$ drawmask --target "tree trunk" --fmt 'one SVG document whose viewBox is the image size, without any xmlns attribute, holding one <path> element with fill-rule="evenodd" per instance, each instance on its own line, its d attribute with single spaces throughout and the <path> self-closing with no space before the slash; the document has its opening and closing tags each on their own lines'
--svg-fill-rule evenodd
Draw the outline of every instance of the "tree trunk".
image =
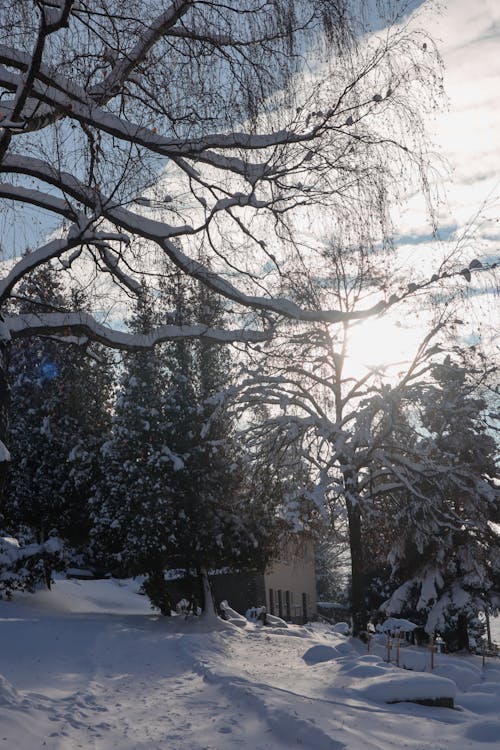
<svg viewBox="0 0 500 750">
<path fill-rule="evenodd" d="M 457 622 L 457 650 L 470 650 L 469 638 L 468 633 L 468 622 L 466 614 L 459 614 Z"/>
<path fill-rule="evenodd" d="M 8 377 L 8 371 L 10 342 L 6 337 L 2 338 L 2 334 L 0 330 L 0 442 L 0 500 L 2 499 L 4 492 L 10 460 L 10 457 L 6 446 L 9 417 L 10 397 L 10 391 Z M 4 324 L 0 314 L 0 327 Z"/>
<path fill-rule="evenodd" d="M 347 506 L 351 563 L 352 582 L 351 601 L 353 632 L 353 636 L 359 636 L 359 634 L 367 629 L 367 616 L 364 586 L 364 567 L 362 537 L 361 516 L 360 508 L 358 504 L 353 504 L 352 500 L 347 500 Z"/>
<path fill-rule="evenodd" d="M 44 564 L 44 579 L 46 587 L 46 588 L 50 591 L 52 587 L 52 569 L 46 564 Z"/>
<path fill-rule="evenodd" d="M 351 597 L 352 631 L 355 638 L 367 629 L 367 614 L 364 585 L 365 571 L 363 550 L 362 529 L 361 508 L 357 494 L 357 476 L 351 468 L 344 468 L 343 473 L 346 506 L 348 518 L 349 541 L 351 560 Z"/>
<path fill-rule="evenodd" d="M 202 582 L 203 600 L 203 606 L 202 604 L 203 613 L 209 618 L 216 618 L 217 616 L 214 604 L 213 597 L 208 575 L 206 568 L 202 567 L 200 570 L 200 574 Z"/>
<path fill-rule="evenodd" d="M 486 626 L 487 638 L 487 646 L 490 651 L 492 648 L 492 644 L 491 631 L 490 620 L 489 611 L 487 608 L 485 611 Z"/>
<path fill-rule="evenodd" d="M 52 584 L 52 569 L 45 559 L 43 562 L 43 579 L 47 589 L 50 591 Z M 38 544 L 40 545 L 44 544 L 46 540 L 45 529 L 43 522 L 42 522 L 36 534 L 36 539 Z"/>
</svg>

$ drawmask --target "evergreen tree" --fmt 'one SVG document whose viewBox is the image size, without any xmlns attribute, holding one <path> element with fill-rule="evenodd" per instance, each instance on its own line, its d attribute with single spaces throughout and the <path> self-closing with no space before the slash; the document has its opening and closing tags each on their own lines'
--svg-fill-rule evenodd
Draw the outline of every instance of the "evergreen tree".
<svg viewBox="0 0 500 750">
<path fill-rule="evenodd" d="M 468 627 L 476 621 L 478 613 L 487 609 L 495 603 L 500 581 L 500 560 L 499 537 L 491 522 L 498 518 L 500 495 L 495 485 L 495 441 L 488 433 L 483 419 L 487 406 L 464 365 L 452 363 L 448 356 L 444 363 L 435 366 L 432 371 L 433 379 L 421 393 L 420 410 L 421 437 L 411 445 L 407 442 L 401 445 L 401 463 L 405 466 L 406 488 L 393 494 L 393 525 L 389 555 L 393 570 L 392 581 L 399 584 L 386 605 L 388 612 L 400 611 L 424 619 L 428 632 L 440 631 L 451 649 L 469 648 Z"/>
<path fill-rule="evenodd" d="M 147 574 L 146 589 L 153 587 L 163 589 L 163 572 L 169 565 L 172 554 L 172 521 L 170 473 L 183 464 L 170 450 L 170 428 L 166 422 L 162 403 L 166 380 L 161 350 L 127 354 L 124 363 L 124 370 L 117 395 L 111 429 L 102 448 L 101 465 L 102 479 L 92 500 L 93 530 L 93 548 L 96 559 L 114 573 L 125 575 Z M 156 324 L 157 316 L 152 299 L 144 282 L 142 292 L 138 297 L 129 324 L 132 331 L 139 333 L 149 333 Z M 170 604 L 168 599 L 162 607 L 165 614 L 170 614 Z"/>
<path fill-rule="evenodd" d="M 66 346 L 63 371 L 66 380 L 65 397 L 66 423 L 68 427 L 65 440 L 68 448 L 67 468 L 68 472 L 67 485 L 68 504 L 72 506 L 72 517 L 64 537 L 78 551 L 85 562 L 91 561 L 89 547 L 91 524 L 89 500 L 99 479 L 100 467 L 100 451 L 111 422 L 111 400 L 114 387 L 115 371 L 114 363 L 109 351 L 104 347 L 94 344 L 89 351 L 77 345 Z M 80 293 L 72 291 L 73 309 L 82 309 L 84 300 Z"/>
<path fill-rule="evenodd" d="M 262 568 L 270 556 L 269 541 L 274 518 L 265 512 L 262 500 L 245 482 L 246 459 L 242 448 L 237 444 L 234 418 L 230 413 L 225 395 L 232 378 L 231 358 L 227 347 L 200 342 L 191 344 L 183 341 L 170 345 L 167 357 L 169 380 L 165 400 L 165 413 L 171 432 L 171 449 L 182 458 L 183 467 L 172 475 L 175 510 L 175 535 L 177 547 L 177 566 L 198 575 L 209 569 L 230 567 L 234 569 Z M 219 297 L 201 285 L 196 285 L 186 292 L 179 277 L 172 278 L 170 294 L 179 322 L 190 317 L 210 327 L 219 327 L 223 322 L 224 310 Z"/>
<path fill-rule="evenodd" d="M 48 338 L 33 338 L 16 341 L 12 346 L 10 367 L 12 386 L 10 438 L 12 449 L 12 464 L 4 506 L 4 523 L 11 535 L 42 544 L 50 537 L 58 536 L 70 547 L 82 551 L 88 541 L 89 517 L 86 503 L 90 487 L 95 480 L 97 448 L 107 417 L 107 400 L 110 391 L 111 375 L 106 355 L 99 361 L 89 356 L 81 345 Z M 49 267 L 31 273 L 20 287 L 20 308 L 25 312 L 65 309 L 69 297 L 53 270 Z M 80 295 L 73 293 L 73 304 L 82 305 Z M 46 569 L 46 582 L 49 587 L 51 571 Z M 22 303 L 23 296 L 37 302 Z"/>
<path fill-rule="evenodd" d="M 189 593 L 202 599 L 207 588 L 207 571 L 216 568 L 262 568 L 269 557 L 273 516 L 263 512 L 266 503 L 245 478 L 245 455 L 235 438 L 235 424 L 226 404 L 225 393 L 231 382 L 231 362 L 228 348 L 180 339 L 163 345 L 150 352 L 128 355 L 116 403 L 111 430 L 102 452 L 103 479 L 93 500 L 95 554 L 114 572 L 123 575 L 146 574 L 144 588 L 152 603 L 165 614 L 170 614 L 171 604 L 164 574 L 165 569 L 173 568 L 185 571 Z M 147 333 L 157 323 L 189 323 L 195 320 L 210 326 L 219 326 L 225 313 L 216 295 L 186 280 L 176 271 L 166 273 L 159 295 L 154 296 L 144 287 L 129 324 L 134 332 Z M 210 601 L 202 601 L 204 608 L 210 608 Z"/>
</svg>

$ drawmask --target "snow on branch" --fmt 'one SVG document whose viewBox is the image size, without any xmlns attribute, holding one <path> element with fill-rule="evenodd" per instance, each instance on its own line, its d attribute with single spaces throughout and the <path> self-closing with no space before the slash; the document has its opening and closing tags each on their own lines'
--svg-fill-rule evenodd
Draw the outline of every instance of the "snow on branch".
<svg viewBox="0 0 500 750">
<path fill-rule="evenodd" d="M 160 38 L 165 35 L 167 31 L 180 20 L 193 5 L 193 0 L 174 0 L 170 7 L 154 19 L 138 39 L 132 50 L 116 63 L 110 74 L 103 81 L 92 88 L 90 93 L 93 98 L 99 102 L 106 101 L 119 89 L 139 63 L 143 61 L 147 53 Z"/>
<path fill-rule="evenodd" d="M 114 253 L 111 247 L 105 243 L 95 242 L 94 243 L 98 248 L 101 259 L 109 272 L 115 280 L 119 282 L 127 289 L 134 294 L 137 295 L 141 294 L 142 287 L 141 283 L 127 273 L 119 266 L 118 255 Z"/>
<path fill-rule="evenodd" d="M 124 237 L 116 233 L 110 233 L 98 232 L 86 226 L 80 226 L 84 222 L 89 223 L 89 219 L 82 214 L 80 222 L 71 226 L 66 238 L 53 240 L 32 252 L 25 255 L 22 259 L 18 261 L 6 276 L 0 280 L 0 303 L 4 302 L 9 296 L 13 288 L 25 275 L 39 266 L 53 259 L 58 258 L 69 250 L 87 244 L 95 244 L 99 246 L 104 242 L 111 241 L 123 241 Z M 125 281 L 117 270 L 115 263 L 114 273 L 120 280 Z"/>
<path fill-rule="evenodd" d="M 242 133 L 208 135 L 202 138 L 193 140 L 165 138 L 157 134 L 151 129 L 135 123 L 99 108 L 83 91 L 68 83 L 64 88 L 56 87 L 48 82 L 35 81 L 31 90 L 31 101 L 20 122 L 0 121 L 0 127 L 11 127 L 20 132 L 27 132 L 44 127 L 58 117 L 68 116 L 124 141 L 129 142 L 165 157 L 174 159 L 182 157 L 243 176 L 253 184 L 270 171 L 265 162 L 253 164 L 249 160 L 221 154 L 213 149 L 231 149 L 240 148 L 244 150 L 269 149 L 286 143 L 299 142 L 311 139 L 311 135 L 300 136 L 285 132 L 262 135 L 253 135 Z M 22 77 L 0 68 L 0 85 L 12 91 L 17 89 Z M 43 118 L 38 109 L 40 101 L 48 107 Z M 8 111 L 8 105 L 3 109 Z"/>
<path fill-rule="evenodd" d="M 6 171 L 29 175 L 54 186 L 89 207 L 114 224 L 129 232 L 158 244 L 177 267 L 223 296 L 245 307 L 266 311 L 295 320 L 335 323 L 355 319 L 361 319 L 377 313 L 386 307 L 386 303 L 382 301 L 367 309 L 349 312 L 338 310 L 317 310 L 304 308 L 289 299 L 278 297 L 274 298 L 250 295 L 202 264 L 186 255 L 170 238 L 184 234 L 193 234 L 193 227 L 173 227 L 165 223 L 151 219 L 114 204 L 77 180 L 72 174 L 59 172 L 47 163 L 32 157 L 15 155 L 5 157 L 2 167 Z"/>
<path fill-rule="evenodd" d="M 161 326 L 148 334 L 134 334 L 110 328 L 100 323 L 90 314 L 83 312 L 71 312 L 67 313 L 25 314 L 5 316 L 5 324 L 10 331 L 12 339 L 36 335 L 53 335 L 59 333 L 63 335 L 78 335 L 85 339 L 96 341 L 112 348 L 131 351 L 147 350 L 162 342 L 180 339 L 196 339 L 215 344 L 225 344 L 235 342 L 262 342 L 270 339 L 272 332 L 247 329 L 225 330 L 211 328 L 203 324 L 183 325 L 169 325 Z"/>
<path fill-rule="evenodd" d="M 193 5 L 192 0 L 174 0 L 170 7 L 154 19 L 152 23 L 140 37 L 130 52 L 116 62 L 111 74 L 89 90 L 90 101 L 104 104 L 117 94 L 132 71 L 143 61 L 146 54 L 151 48 L 187 11 Z M 76 14 L 82 10 L 81 6 L 73 0 L 66 0 L 61 8 L 57 8 L 59 12 L 54 14 L 49 25 L 42 29 L 39 38 L 66 25 L 69 17 L 70 13 Z M 34 64 L 32 56 L 3 45 L 0 48 L 0 61 L 6 65 L 21 67 L 22 71 L 30 70 Z M 46 116 L 42 117 L 38 111 L 33 129 L 44 126 L 61 116 L 61 110 L 42 113 Z M 40 53 L 37 62 L 37 72 L 42 73 L 41 78 L 47 85 L 53 82 L 54 74 L 42 65 Z M 60 76 L 55 76 L 58 84 L 63 91 L 66 87 L 61 83 L 64 79 Z M 35 82 L 30 81 L 29 89 L 32 95 Z M 12 80 L 1 81 L 8 87 Z M 2 75 L 8 75 L 7 71 L 2 71 Z M 84 93 L 82 100 L 88 99 Z"/>
<path fill-rule="evenodd" d="M 31 189 L 7 183 L 0 183 L 0 198 L 27 203 L 34 205 L 74 221 L 78 215 L 78 211 L 72 208 L 70 204 L 64 200 L 36 189 Z"/>
<path fill-rule="evenodd" d="M 22 114 L 20 123 L 15 123 L 17 130 L 26 132 L 45 127 L 62 116 L 70 116 L 113 136 L 146 148 L 151 151 L 170 158 L 183 157 L 207 164 L 215 168 L 233 172 L 245 177 L 253 184 L 265 174 L 269 173 L 268 158 L 260 164 L 252 164 L 246 159 L 223 155 L 217 151 L 239 149 L 246 151 L 273 149 L 281 145 L 306 142 L 317 138 L 316 128 L 300 134 L 286 129 L 275 132 L 252 134 L 247 132 L 213 133 L 194 139 L 164 138 L 153 130 L 102 109 L 96 105 L 96 101 L 102 104 L 119 92 L 123 79 L 141 61 L 136 50 L 118 63 L 111 74 L 88 92 L 61 76 L 54 73 L 40 62 L 37 78 L 31 83 L 30 98 Z M 3 64 L 24 70 L 30 65 L 31 57 L 25 53 L 0 44 L 0 60 Z M 2 67 L 0 71 L 0 85 L 15 93 L 23 81 L 24 73 L 20 76 Z M 9 103 L 3 103 L 3 115 L 9 114 Z M 40 112 L 40 102 L 49 108 Z M 168 11 L 160 17 L 171 17 L 172 13 Z M 139 42 L 137 47 L 145 51 L 143 42 Z M 191 3 L 183 3 L 184 12 Z M 6 127 L 7 120 L 3 119 L 1 127 Z"/>
</svg>

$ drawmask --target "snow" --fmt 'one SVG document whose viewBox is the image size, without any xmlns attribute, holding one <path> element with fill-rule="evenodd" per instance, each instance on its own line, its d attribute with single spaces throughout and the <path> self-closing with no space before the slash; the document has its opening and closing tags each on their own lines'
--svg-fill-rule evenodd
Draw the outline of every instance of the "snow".
<svg viewBox="0 0 500 750">
<path fill-rule="evenodd" d="M 339 633 L 343 635 L 348 635 L 350 631 L 350 626 L 345 622 L 338 622 L 333 626 L 333 630 L 335 633 Z"/>
<path fill-rule="evenodd" d="M 286 621 L 279 617 L 268 613 L 266 615 L 266 624 L 271 626 L 275 628 L 288 628 Z"/>
<path fill-rule="evenodd" d="M 325 644 L 317 644 L 307 650 L 303 657 L 305 662 L 308 664 L 315 664 L 334 659 L 337 654 L 335 647 Z"/>
<path fill-rule="evenodd" d="M 0 565 L 5 564 L 11 566 L 18 562 L 35 555 L 44 553 L 55 554 L 61 551 L 62 547 L 61 541 L 57 538 L 50 538 L 42 544 L 33 543 L 21 548 L 17 539 L 10 537 L 0 537 Z M 2 575 L 10 575 L 2 573 Z"/>
<path fill-rule="evenodd" d="M 239 627 L 246 627 L 248 620 L 229 606 L 227 601 L 225 600 L 220 603 L 220 608 L 223 612 L 225 620 Z"/>
<path fill-rule="evenodd" d="M 139 595 L 140 581 L 101 580 L 57 580 L 52 591 L 16 595 L 12 601 L 0 601 L 1 646 L 0 651 L 0 746 L 15 750 L 75 750 L 80 747 L 98 750 L 229 750 L 250 747 L 254 750 L 284 750 L 293 747 L 315 750 L 493 750 L 500 740 L 500 660 L 469 656 L 435 655 L 436 671 L 429 672 L 429 650 L 406 645 L 401 646 L 401 660 L 407 670 L 385 662 L 384 636 L 375 636 L 369 647 L 322 624 L 277 629 L 248 621 L 244 629 L 215 618 L 160 617 L 151 610 L 147 598 Z M 392 700 L 439 697 L 455 695 L 456 710 L 407 702 L 387 703 Z"/>
<path fill-rule="evenodd" d="M 478 742 L 495 744 L 497 747 L 500 740 L 500 720 L 489 720 L 487 721 L 481 721 L 471 725 L 466 732 L 466 737 L 471 740 Z"/>
<path fill-rule="evenodd" d="M 71 313 L 30 313 L 6 316 L 5 323 L 14 338 L 19 336 L 63 332 L 69 328 L 113 348 L 128 350 L 139 350 L 149 349 L 157 344 L 170 340 L 194 338 L 221 344 L 237 341 L 261 342 L 270 338 L 269 331 L 260 331 L 248 329 L 237 329 L 233 331 L 220 329 L 212 329 L 203 324 L 185 325 L 163 325 L 148 334 L 133 334 L 111 328 L 98 322 L 92 315 L 84 312 L 73 312 Z"/>
<path fill-rule="evenodd" d="M 398 674 L 394 673 L 367 675 L 356 689 L 369 700 L 384 703 L 393 703 L 397 702 L 427 699 L 454 698 L 456 694 L 456 686 L 451 680 L 430 674 L 413 674 L 410 680 L 403 670 Z M 356 673 L 357 678 L 362 676 Z"/>
</svg>

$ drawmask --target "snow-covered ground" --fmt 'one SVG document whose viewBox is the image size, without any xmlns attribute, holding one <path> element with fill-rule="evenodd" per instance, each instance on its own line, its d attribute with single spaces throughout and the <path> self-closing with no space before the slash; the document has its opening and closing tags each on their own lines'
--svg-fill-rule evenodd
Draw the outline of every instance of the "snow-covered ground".
<svg viewBox="0 0 500 750">
<path fill-rule="evenodd" d="M 500 660 L 488 659 L 483 669 L 481 658 L 437 655 L 434 675 L 417 671 L 429 666 L 429 652 L 411 647 L 400 649 L 402 669 L 383 663 L 383 645 L 374 644 L 369 655 L 364 646 L 323 626 L 284 629 L 262 628 L 249 624 L 244 630 L 224 622 L 160 618 L 151 612 L 145 599 L 136 594 L 137 584 L 111 581 L 57 581 L 53 591 L 21 596 L 0 603 L 0 750 L 73 750 L 77 748 L 133 750 L 282 750 L 299 747 L 309 750 L 428 750 L 498 748 L 500 741 Z M 385 701 L 409 698 L 454 696 L 457 710 Z"/>
</svg>

